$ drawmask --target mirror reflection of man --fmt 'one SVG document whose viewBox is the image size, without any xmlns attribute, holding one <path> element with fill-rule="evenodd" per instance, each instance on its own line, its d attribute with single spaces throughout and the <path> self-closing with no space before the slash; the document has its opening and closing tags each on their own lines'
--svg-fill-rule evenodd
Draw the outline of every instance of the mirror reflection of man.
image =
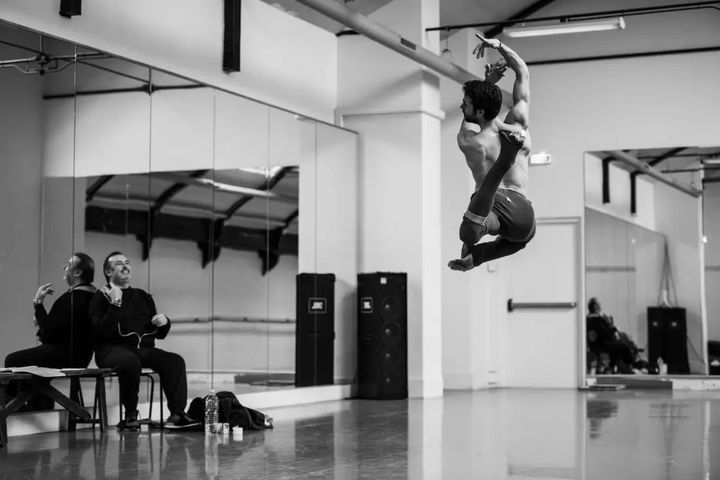
<svg viewBox="0 0 720 480">
<path fill-rule="evenodd" d="M 53 368 L 86 368 L 91 360 L 93 351 L 93 342 L 92 323 L 89 316 L 89 305 L 97 290 L 92 286 L 95 270 L 93 258 L 84 253 L 76 251 L 63 267 L 63 279 L 69 288 L 53 304 L 49 312 L 44 307 L 44 298 L 55 293 L 53 283 L 46 283 L 39 286 L 33 300 L 34 316 L 37 327 L 37 335 L 41 344 L 34 347 L 11 353 L 5 359 L 5 367 L 39 366 Z M 31 401 L 33 407 L 41 409 L 52 408 L 52 401 L 35 398 Z M 9 393 L 14 394 L 14 386 Z"/>
<path fill-rule="evenodd" d="M 95 348 L 96 362 L 99 367 L 113 369 L 118 373 L 121 402 L 125 410 L 125 418 L 117 425 L 120 430 L 139 430 L 137 405 L 141 371 L 143 367 L 152 369 L 158 372 L 171 416 L 167 420 L 168 426 L 184 426 L 195 422 L 185 414 L 187 399 L 187 385 L 185 361 L 181 356 L 155 347 L 155 339 L 165 339 L 170 329 L 170 320 L 163 313 L 158 313 L 153 299 L 147 292 L 130 286 L 132 270 L 129 259 L 120 252 L 116 251 L 108 255 L 103 264 L 103 271 L 107 284 L 96 293 L 90 305 L 90 314 L 95 332 Z"/>
</svg>

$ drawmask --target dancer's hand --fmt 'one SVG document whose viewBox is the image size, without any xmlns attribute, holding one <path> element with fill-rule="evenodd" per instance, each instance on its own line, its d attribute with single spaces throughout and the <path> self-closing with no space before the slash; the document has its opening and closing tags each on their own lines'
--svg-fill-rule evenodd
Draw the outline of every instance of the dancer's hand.
<svg viewBox="0 0 720 480">
<path fill-rule="evenodd" d="M 472 52 L 478 59 L 484 56 L 485 50 L 487 48 L 491 48 L 496 49 L 500 48 L 501 44 L 500 40 L 496 39 L 488 39 L 479 34 L 474 34 L 481 42 Z"/>
<path fill-rule="evenodd" d="M 503 60 L 500 60 L 491 64 L 487 64 L 485 67 L 485 81 L 495 84 L 504 76 L 504 72 L 508 69 L 507 63 Z"/>
</svg>

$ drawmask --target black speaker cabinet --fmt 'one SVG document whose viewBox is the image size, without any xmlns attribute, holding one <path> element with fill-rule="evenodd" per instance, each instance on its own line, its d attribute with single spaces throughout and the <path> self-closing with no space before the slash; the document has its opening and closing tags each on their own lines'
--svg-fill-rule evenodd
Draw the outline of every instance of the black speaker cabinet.
<svg viewBox="0 0 720 480">
<path fill-rule="evenodd" d="M 657 361 L 660 356 L 668 367 L 668 374 L 690 374 L 687 344 L 686 309 L 677 307 L 668 308 L 664 307 L 648 307 L 647 311 L 648 327 L 648 362 L 652 370 L 657 367 Z"/>
<path fill-rule="evenodd" d="M 296 276 L 296 329 L 295 382 L 296 386 L 328 385 L 334 383 L 334 341 L 335 337 L 334 324 L 334 296 L 335 274 L 323 274 L 303 273 Z"/>
<path fill-rule="evenodd" d="M 378 399 L 402 399 L 408 397 L 407 378 L 407 273 L 376 273 L 358 274 L 358 394 L 359 398 Z"/>
</svg>

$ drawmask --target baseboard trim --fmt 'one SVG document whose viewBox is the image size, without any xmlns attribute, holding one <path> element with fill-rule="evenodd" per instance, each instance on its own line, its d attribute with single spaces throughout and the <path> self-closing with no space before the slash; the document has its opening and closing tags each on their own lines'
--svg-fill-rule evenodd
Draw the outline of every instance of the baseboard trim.
<svg viewBox="0 0 720 480">
<path fill-rule="evenodd" d="M 242 404 L 255 409 L 264 409 L 330 401 L 351 398 L 355 396 L 355 385 L 348 384 L 344 385 L 336 385 L 316 386 L 248 393 L 235 395 Z"/>
<path fill-rule="evenodd" d="M 435 377 L 437 378 L 419 379 L 409 379 L 408 384 L 408 393 L 410 398 L 435 398 L 443 396 L 444 388 L 443 377 Z"/>
<path fill-rule="evenodd" d="M 474 390 L 483 389 L 496 388 L 499 386 L 494 383 L 489 383 L 489 378 L 478 373 L 466 372 L 446 372 L 443 376 L 445 390 Z"/>
</svg>

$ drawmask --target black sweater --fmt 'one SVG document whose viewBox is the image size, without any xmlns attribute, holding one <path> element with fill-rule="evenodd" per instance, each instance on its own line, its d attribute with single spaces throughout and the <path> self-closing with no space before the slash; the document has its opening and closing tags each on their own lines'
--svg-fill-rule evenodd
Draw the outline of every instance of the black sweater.
<svg viewBox="0 0 720 480">
<path fill-rule="evenodd" d="M 52 304 L 49 314 L 41 303 L 34 306 L 36 320 L 38 327 L 37 335 L 43 344 L 62 346 L 67 347 L 72 353 L 71 364 L 87 366 L 92 356 L 93 340 L 93 331 L 92 324 L 89 314 L 89 306 L 94 296 L 94 292 L 80 289 L 65 292 Z"/>
<path fill-rule="evenodd" d="M 122 290 L 122 301 L 120 307 L 111 304 L 100 290 L 96 293 L 90 305 L 90 315 L 94 329 L 96 348 L 108 344 L 122 344 L 136 347 L 154 347 L 155 338 L 162 339 L 166 337 L 170 329 L 170 321 L 164 327 L 156 327 L 151 323 L 151 319 L 157 312 L 153 299 L 149 294 L 140 289 L 129 287 Z"/>
</svg>

